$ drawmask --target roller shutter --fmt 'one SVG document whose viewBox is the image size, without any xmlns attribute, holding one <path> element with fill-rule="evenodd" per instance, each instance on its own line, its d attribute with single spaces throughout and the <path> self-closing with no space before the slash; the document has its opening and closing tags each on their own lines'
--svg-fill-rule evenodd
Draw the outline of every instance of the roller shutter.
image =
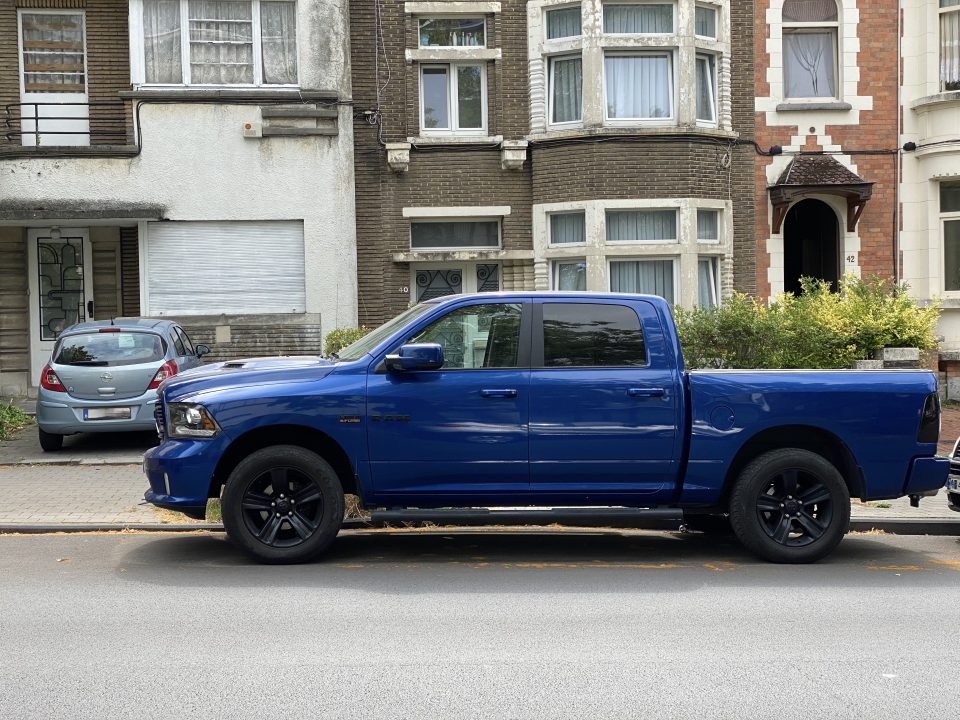
<svg viewBox="0 0 960 720">
<path fill-rule="evenodd" d="M 147 270 L 148 306 L 150 315 L 200 315 L 223 314 L 298 313 L 305 312 L 304 241 L 302 221 L 265 221 L 261 222 L 166 222 L 149 224 L 147 236 Z"/>
</svg>

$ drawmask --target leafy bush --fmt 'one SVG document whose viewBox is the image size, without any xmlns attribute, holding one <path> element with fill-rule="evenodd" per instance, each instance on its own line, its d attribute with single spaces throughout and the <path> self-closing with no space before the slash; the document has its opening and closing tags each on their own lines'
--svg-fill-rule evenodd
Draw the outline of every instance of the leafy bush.
<svg viewBox="0 0 960 720">
<path fill-rule="evenodd" d="M 19 408 L 11 404 L 6 404 L 0 403 L 0 440 L 8 439 L 14 431 L 33 422 L 29 415 Z"/>
<path fill-rule="evenodd" d="M 881 279 L 862 280 L 849 276 L 840 283 L 840 293 L 832 293 L 827 282 L 803 279 L 801 295 L 782 294 L 768 306 L 747 295 L 736 293 L 719 308 L 686 310 L 677 307 L 675 314 L 686 363 L 692 368 L 848 368 L 854 360 L 867 358 L 884 347 L 918 347 L 922 350 L 936 348 L 935 326 L 940 312 L 936 306 L 921 308 L 906 294 L 906 288 Z"/>
<path fill-rule="evenodd" d="M 330 332 L 325 336 L 324 350 L 326 355 L 331 355 L 338 352 L 343 348 L 355 342 L 370 332 L 371 328 L 361 326 L 357 328 L 351 328 L 337 329 Z"/>
</svg>

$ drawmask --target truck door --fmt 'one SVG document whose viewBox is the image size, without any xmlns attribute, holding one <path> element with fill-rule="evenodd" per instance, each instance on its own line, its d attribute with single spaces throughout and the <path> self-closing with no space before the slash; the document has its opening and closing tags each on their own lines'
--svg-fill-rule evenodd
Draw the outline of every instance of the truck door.
<svg viewBox="0 0 960 720">
<path fill-rule="evenodd" d="M 403 342 L 440 343 L 444 352 L 444 366 L 436 370 L 387 372 L 380 363 L 368 376 L 367 426 L 371 473 L 378 502 L 413 503 L 422 492 L 421 507 L 462 502 L 467 505 L 493 495 L 502 499 L 512 493 L 529 493 L 527 413 L 528 409 L 530 325 L 529 301 L 483 300 L 456 308 L 415 332 Z"/>
<path fill-rule="evenodd" d="M 533 303 L 533 334 L 530 398 L 530 434 L 531 490 L 551 503 L 580 503 L 596 497 L 597 503 L 624 504 L 664 501 L 672 495 L 677 477 L 676 447 L 680 385 L 675 364 L 666 346 L 660 320 L 652 303 L 611 299 L 546 299 Z"/>
</svg>

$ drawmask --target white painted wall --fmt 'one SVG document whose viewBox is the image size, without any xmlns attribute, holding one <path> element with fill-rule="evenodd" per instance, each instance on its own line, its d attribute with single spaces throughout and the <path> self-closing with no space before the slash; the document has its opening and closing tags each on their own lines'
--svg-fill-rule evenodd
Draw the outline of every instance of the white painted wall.
<svg viewBox="0 0 960 720">
<path fill-rule="evenodd" d="M 902 153 L 902 277 L 917 298 L 928 301 L 939 296 L 944 311 L 937 331 L 944 337 L 942 350 L 960 350 L 960 292 L 944 292 L 942 232 L 939 208 L 939 180 L 960 180 L 960 93 L 939 93 L 939 25 L 937 0 L 901 0 L 903 11 L 903 76 L 901 98 L 903 109 L 902 142 L 914 142 L 920 145 L 950 140 L 954 142 Z"/>
</svg>

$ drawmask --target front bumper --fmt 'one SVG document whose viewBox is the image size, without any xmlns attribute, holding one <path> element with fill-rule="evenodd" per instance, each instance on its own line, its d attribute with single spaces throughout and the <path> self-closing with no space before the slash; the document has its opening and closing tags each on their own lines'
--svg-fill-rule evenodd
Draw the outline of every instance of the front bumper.
<svg viewBox="0 0 960 720">
<path fill-rule="evenodd" d="M 41 388 L 38 395 L 36 420 L 41 429 L 48 433 L 62 435 L 89 432 L 128 432 L 149 431 L 155 429 L 154 409 L 158 400 L 156 390 L 150 390 L 139 396 L 133 398 L 100 400 L 75 398 L 64 392 L 51 392 Z M 110 419 L 84 420 L 84 410 L 104 408 L 130 407 L 130 419 Z"/>
<path fill-rule="evenodd" d="M 146 501 L 159 507 L 178 511 L 193 517 L 202 517 L 211 491 L 212 482 L 218 461 L 229 440 L 223 435 L 207 440 L 177 439 L 166 439 L 158 446 L 150 449 L 144 454 L 143 469 L 151 488 L 143 495 Z"/>
</svg>

